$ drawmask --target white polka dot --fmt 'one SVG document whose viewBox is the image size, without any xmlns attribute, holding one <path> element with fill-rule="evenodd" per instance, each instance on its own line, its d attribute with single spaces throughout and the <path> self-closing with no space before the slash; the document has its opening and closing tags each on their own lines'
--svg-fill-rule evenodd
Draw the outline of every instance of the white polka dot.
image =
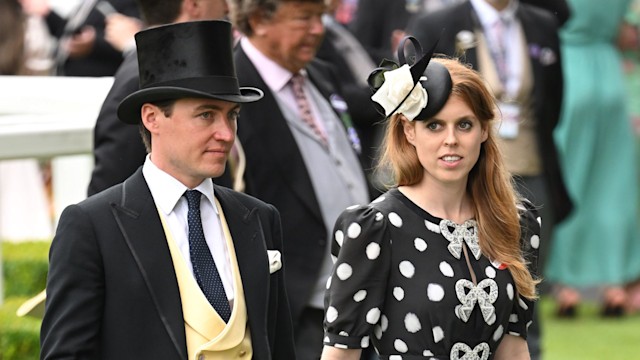
<svg viewBox="0 0 640 360">
<path fill-rule="evenodd" d="M 518 301 L 519 305 L 522 309 L 527 310 L 528 308 L 528 306 L 521 297 L 518 297 Z"/>
<path fill-rule="evenodd" d="M 416 314 L 412 313 L 408 313 L 405 317 L 404 322 L 406 330 L 411 333 L 415 333 L 421 330 L 421 324 Z"/>
<path fill-rule="evenodd" d="M 381 329 L 384 333 L 387 330 L 388 326 L 388 317 L 387 319 L 386 315 L 382 315 L 381 318 Z"/>
<path fill-rule="evenodd" d="M 514 289 L 512 284 L 510 283 L 506 286 L 507 293 L 509 300 L 513 300 L 514 294 Z"/>
<path fill-rule="evenodd" d="M 487 266 L 485 269 L 485 273 L 487 277 L 494 279 L 496 275 L 496 273 L 495 269 L 491 266 Z"/>
<path fill-rule="evenodd" d="M 346 210 L 353 210 L 359 207 L 361 205 L 356 204 L 354 205 L 352 205 L 346 208 Z"/>
<path fill-rule="evenodd" d="M 408 350 L 407 344 L 403 341 L 399 339 L 396 339 L 394 342 L 394 347 L 397 351 L 402 353 L 406 353 Z"/>
<path fill-rule="evenodd" d="M 381 339 L 382 335 L 382 331 L 383 333 L 381 326 L 377 325 L 374 328 L 374 335 L 375 335 L 377 339 Z"/>
<path fill-rule="evenodd" d="M 330 342 L 330 340 L 328 336 L 325 336 L 323 340 L 323 341 L 325 344 Z"/>
<path fill-rule="evenodd" d="M 354 294 L 353 299 L 356 302 L 360 302 L 365 299 L 367 295 L 367 291 L 365 290 L 360 290 Z"/>
<path fill-rule="evenodd" d="M 339 279 L 343 280 L 343 281 L 349 278 L 352 274 L 352 268 L 349 264 L 345 263 L 341 263 L 338 267 L 337 266 L 336 273 Z"/>
<path fill-rule="evenodd" d="M 332 254 L 331 257 L 332 263 L 333 263 L 335 264 L 337 260 L 337 256 L 336 256 Z"/>
<path fill-rule="evenodd" d="M 377 308 L 373 308 L 369 310 L 366 315 L 366 321 L 370 324 L 376 324 L 380 318 L 380 310 Z"/>
<path fill-rule="evenodd" d="M 423 352 L 423 356 L 433 356 L 434 354 L 429 350 L 424 350 Z"/>
<path fill-rule="evenodd" d="M 400 262 L 399 267 L 401 274 L 407 278 L 412 278 L 415 272 L 415 268 L 411 262 L 405 260 L 405 261 Z"/>
<path fill-rule="evenodd" d="M 439 225 L 431 222 L 427 220 L 425 220 L 425 225 L 427 229 L 435 233 L 441 233 L 441 231 Z"/>
<path fill-rule="evenodd" d="M 377 214 L 376 212 L 375 219 L 377 221 L 379 221 L 383 219 L 384 217 L 382 213 L 378 212 Z"/>
<path fill-rule="evenodd" d="M 341 336 L 349 336 L 349 334 L 345 331 L 340 331 L 339 334 Z"/>
<path fill-rule="evenodd" d="M 326 289 L 329 289 L 331 285 L 332 280 L 332 276 L 329 276 L 327 280 L 326 287 Z"/>
<path fill-rule="evenodd" d="M 366 246 L 366 253 L 367 257 L 369 260 L 373 260 L 377 259 L 380 253 L 380 248 L 379 244 L 373 242 Z"/>
<path fill-rule="evenodd" d="M 402 220 L 399 216 L 399 215 L 394 212 L 390 212 L 392 213 L 389 213 L 388 217 L 391 224 L 399 228 L 402 226 Z"/>
<path fill-rule="evenodd" d="M 509 331 L 509 334 L 514 336 L 519 337 L 520 335 L 520 333 L 512 331 Z"/>
<path fill-rule="evenodd" d="M 542 226 L 542 221 L 541 217 L 537 217 L 536 219 L 540 226 Z"/>
<path fill-rule="evenodd" d="M 331 323 L 335 321 L 336 320 L 338 316 L 338 312 L 336 308 L 332 306 L 329 306 L 327 309 L 326 314 L 326 318 L 327 322 Z"/>
<path fill-rule="evenodd" d="M 511 314 L 509 318 L 509 322 L 513 323 L 517 323 L 518 321 L 518 315 L 514 313 L 512 314 Z"/>
<path fill-rule="evenodd" d="M 403 300 L 405 292 L 404 291 L 401 287 L 395 287 L 393 290 L 393 296 L 397 299 L 395 300 L 401 301 Z"/>
<path fill-rule="evenodd" d="M 493 335 L 493 340 L 496 342 L 500 340 L 503 334 L 504 329 L 502 325 L 500 325 L 496 330 Z"/>
<path fill-rule="evenodd" d="M 347 230 L 347 234 L 349 238 L 354 239 L 358 237 L 360 235 L 361 231 L 361 226 L 357 223 L 353 223 L 351 224 L 350 224 Z"/>
<path fill-rule="evenodd" d="M 427 293 L 429 300 L 436 302 L 438 302 L 442 300 L 444 296 L 444 290 L 442 286 L 438 284 L 434 284 L 432 283 L 428 285 L 427 289 Z"/>
<path fill-rule="evenodd" d="M 421 252 L 425 251 L 427 248 L 427 244 L 424 240 L 420 238 L 416 238 L 414 241 L 414 245 L 417 250 Z"/>
<path fill-rule="evenodd" d="M 344 349 L 348 349 L 348 346 L 344 344 L 337 343 L 333 345 L 334 347 Z"/>
<path fill-rule="evenodd" d="M 439 264 L 439 268 L 442 274 L 447 277 L 453 277 L 454 275 L 454 271 L 450 264 L 444 261 L 443 261 Z"/>
<path fill-rule="evenodd" d="M 391 355 L 387 358 L 390 360 L 401 360 L 403 359 L 401 355 Z"/>
<path fill-rule="evenodd" d="M 339 246 L 342 246 L 344 238 L 344 234 L 341 230 L 337 230 L 334 236 L 336 241 Z"/>
<path fill-rule="evenodd" d="M 540 239 L 538 235 L 533 235 L 531 238 L 531 245 L 534 249 L 538 249 L 540 244 Z"/>
<path fill-rule="evenodd" d="M 529 320 L 531 321 L 527 322 L 526 327 L 527 331 L 531 325 L 532 325 L 533 321 Z"/>
<path fill-rule="evenodd" d="M 437 343 L 443 339 L 444 337 L 444 333 L 441 327 L 439 326 L 437 326 L 432 329 L 432 331 L 435 344 L 436 343 Z"/>
<path fill-rule="evenodd" d="M 385 200 L 385 196 L 383 195 L 384 196 L 380 196 L 371 202 L 372 204 L 381 202 Z"/>
<path fill-rule="evenodd" d="M 361 340 L 361 347 L 363 348 L 367 348 L 369 345 L 369 340 L 370 340 L 369 336 L 364 336 Z"/>
</svg>

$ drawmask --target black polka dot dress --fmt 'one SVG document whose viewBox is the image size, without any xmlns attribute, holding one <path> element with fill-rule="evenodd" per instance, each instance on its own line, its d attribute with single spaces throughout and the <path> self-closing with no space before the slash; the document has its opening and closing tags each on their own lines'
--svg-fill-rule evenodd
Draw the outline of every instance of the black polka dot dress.
<svg viewBox="0 0 640 360">
<path fill-rule="evenodd" d="M 504 335 L 510 334 L 526 338 L 527 330 L 532 321 L 533 303 L 517 294 L 513 278 L 505 266 L 484 256 L 479 249 L 474 219 L 459 224 L 432 216 L 412 202 L 396 189 L 392 189 L 367 206 L 355 206 L 345 210 L 337 220 L 332 247 L 332 252 L 336 260 L 332 275 L 328 280 L 325 301 L 325 332 L 324 344 L 340 348 L 366 348 L 372 343 L 383 359 L 465 359 L 491 359 Z M 522 208 L 520 214 L 522 232 L 521 247 L 533 273 L 536 264 L 540 225 L 535 210 Z"/>
</svg>

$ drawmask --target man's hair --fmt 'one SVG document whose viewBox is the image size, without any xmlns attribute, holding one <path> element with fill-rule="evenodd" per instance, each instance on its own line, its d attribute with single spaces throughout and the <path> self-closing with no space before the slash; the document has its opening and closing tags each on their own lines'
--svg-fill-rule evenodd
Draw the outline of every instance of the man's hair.
<svg viewBox="0 0 640 360">
<path fill-rule="evenodd" d="M 167 100 L 154 102 L 149 102 L 156 106 L 163 112 L 164 116 L 169 117 L 172 115 L 173 110 L 176 99 Z M 148 129 L 143 125 L 145 124 L 140 120 L 139 127 L 139 131 L 141 135 L 143 143 L 144 143 L 147 153 L 150 153 L 152 149 L 151 135 Z"/>
<path fill-rule="evenodd" d="M 153 26 L 173 23 L 178 17 L 181 12 L 182 4 L 184 0 L 164 0 L 160 1 L 156 0 L 136 0 L 142 19 L 146 26 Z"/>
<path fill-rule="evenodd" d="M 233 23 L 236 28 L 245 35 L 249 37 L 253 35 L 253 30 L 250 25 L 249 20 L 250 16 L 258 12 L 262 13 L 262 16 L 268 19 L 271 18 L 278 8 L 280 4 L 288 2 L 296 2 L 303 3 L 307 2 L 314 3 L 324 3 L 324 0 L 227 0 L 230 8 L 230 16 Z"/>
</svg>

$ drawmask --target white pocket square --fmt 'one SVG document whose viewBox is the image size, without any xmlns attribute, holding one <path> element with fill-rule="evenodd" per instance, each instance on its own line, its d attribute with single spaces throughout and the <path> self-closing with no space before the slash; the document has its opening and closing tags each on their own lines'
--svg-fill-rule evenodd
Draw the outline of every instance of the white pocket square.
<svg viewBox="0 0 640 360">
<path fill-rule="evenodd" d="M 270 274 L 272 274 L 281 269 L 282 265 L 281 259 L 281 255 L 280 251 L 276 250 L 267 250 L 269 261 L 269 270 Z"/>
</svg>

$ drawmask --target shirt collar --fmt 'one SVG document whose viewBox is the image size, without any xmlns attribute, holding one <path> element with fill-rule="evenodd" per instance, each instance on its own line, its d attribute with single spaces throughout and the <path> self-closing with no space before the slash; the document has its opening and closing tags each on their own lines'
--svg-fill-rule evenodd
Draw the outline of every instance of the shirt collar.
<svg viewBox="0 0 640 360">
<path fill-rule="evenodd" d="M 173 177 L 156 166 L 150 159 L 150 155 L 147 155 L 142 169 L 143 175 L 149 187 L 150 191 L 157 206 L 163 214 L 168 215 L 173 211 L 185 192 L 190 189 Z M 214 189 L 212 179 L 206 179 L 194 189 L 200 191 L 211 203 L 217 214 L 218 212 L 214 199 Z"/>
<path fill-rule="evenodd" d="M 244 36 L 240 41 L 240 45 L 253 64 L 260 64 L 260 67 L 256 66 L 257 71 L 270 89 L 275 92 L 279 92 L 286 87 L 293 74 L 292 72 L 286 69 L 269 58 L 253 45 L 249 39 Z M 306 77 L 306 71 L 303 69 L 299 72 Z"/>
<path fill-rule="evenodd" d="M 515 19 L 516 11 L 518 7 L 518 0 L 511 0 L 506 8 L 501 11 L 498 11 L 489 4 L 488 4 L 486 0 L 470 0 L 471 3 L 480 21 L 485 28 L 492 26 L 498 19 L 499 16 L 503 21 L 510 22 Z"/>
</svg>

